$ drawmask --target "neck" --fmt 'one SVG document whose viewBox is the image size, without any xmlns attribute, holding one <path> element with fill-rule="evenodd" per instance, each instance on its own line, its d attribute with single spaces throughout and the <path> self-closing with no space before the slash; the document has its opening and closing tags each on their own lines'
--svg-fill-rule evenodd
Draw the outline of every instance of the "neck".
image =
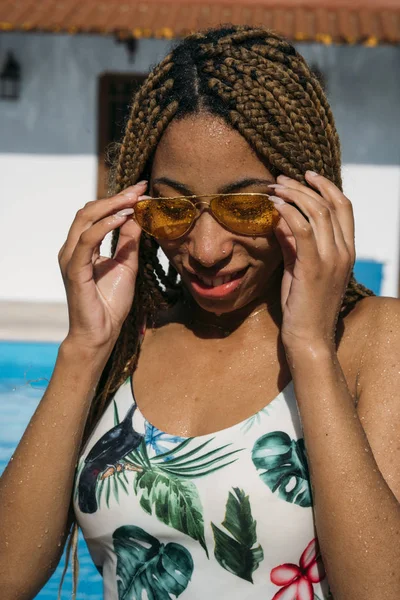
<svg viewBox="0 0 400 600">
<path fill-rule="evenodd" d="M 217 334 L 219 329 L 223 338 L 237 330 L 244 323 L 251 320 L 256 325 L 262 319 L 264 327 L 269 323 L 275 328 L 281 322 L 281 312 L 280 299 L 273 302 L 260 299 L 254 301 L 240 308 L 231 311 L 218 314 L 204 309 L 197 304 L 192 298 L 184 303 L 184 320 L 188 327 L 192 329 L 202 329 L 208 333 Z"/>
</svg>

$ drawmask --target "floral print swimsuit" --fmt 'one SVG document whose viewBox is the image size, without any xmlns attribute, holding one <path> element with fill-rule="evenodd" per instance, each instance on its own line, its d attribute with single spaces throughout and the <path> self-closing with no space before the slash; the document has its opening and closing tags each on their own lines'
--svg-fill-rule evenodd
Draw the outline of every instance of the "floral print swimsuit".
<svg viewBox="0 0 400 600">
<path fill-rule="evenodd" d="M 184 600 L 218 600 L 222 598 L 234 600 L 325 600 L 332 598 L 319 551 L 314 524 L 310 481 L 301 424 L 292 382 L 288 384 L 268 406 L 243 422 L 211 434 L 191 438 L 177 437 L 158 430 L 144 418 L 136 404 L 130 378 L 120 388 L 93 432 L 78 462 L 74 492 L 75 512 L 94 562 L 103 576 L 105 600 L 168 600 L 180 597 Z"/>
</svg>

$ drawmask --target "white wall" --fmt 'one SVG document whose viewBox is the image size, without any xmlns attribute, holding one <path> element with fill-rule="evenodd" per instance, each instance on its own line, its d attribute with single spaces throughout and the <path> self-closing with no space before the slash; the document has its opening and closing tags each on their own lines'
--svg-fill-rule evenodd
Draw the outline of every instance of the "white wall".
<svg viewBox="0 0 400 600">
<path fill-rule="evenodd" d="M 2 275 L 0 283 L 0 300 L 59 301 L 64 300 L 64 291 L 57 260 L 58 252 L 64 242 L 70 225 L 77 210 L 89 200 L 95 198 L 97 164 L 95 155 L 75 155 L 5 154 L 0 156 L 0 271 Z"/>
<path fill-rule="evenodd" d="M 22 98 L 16 102 L 0 102 L 0 300 L 64 301 L 64 292 L 57 262 L 57 254 L 66 236 L 68 228 L 78 208 L 95 197 L 97 170 L 97 94 L 98 76 L 106 72 L 145 72 L 164 55 L 170 45 L 166 41 L 140 40 L 134 63 L 129 63 L 125 47 L 108 37 L 22 34 L 1 34 L 0 39 L 0 64 L 8 49 L 14 51 L 23 68 Z M 397 74 L 399 48 L 328 48 L 317 45 L 302 45 L 300 49 L 310 61 L 324 71 L 328 82 L 328 92 L 341 137 L 343 150 L 345 191 L 355 205 L 357 256 L 385 262 L 384 295 L 396 295 L 399 268 L 400 126 L 400 79 Z"/>
<path fill-rule="evenodd" d="M 355 220 L 355 233 L 357 258 L 370 259 L 383 263 L 383 279 L 381 295 L 388 296 L 397 296 L 398 288 L 400 245 L 399 233 L 400 229 L 400 167 L 390 166 L 364 165 L 345 165 L 343 169 L 343 182 L 345 195 L 352 201 Z"/>
<path fill-rule="evenodd" d="M 0 296 L 1 300 L 64 301 L 64 290 L 57 262 L 57 253 L 64 241 L 76 211 L 89 200 L 95 198 L 97 167 L 96 157 L 88 155 L 3 155 L 1 161 L 0 194 L 3 200 L 0 205 Z M 384 276 L 383 295 L 397 295 L 399 266 L 400 196 L 400 168 L 392 166 L 348 165 L 343 168 L 345 192 L 353 204 L 356 223 L 356 248 L 358 257 L 375 259 L 384 263 Z"/>
</svg>

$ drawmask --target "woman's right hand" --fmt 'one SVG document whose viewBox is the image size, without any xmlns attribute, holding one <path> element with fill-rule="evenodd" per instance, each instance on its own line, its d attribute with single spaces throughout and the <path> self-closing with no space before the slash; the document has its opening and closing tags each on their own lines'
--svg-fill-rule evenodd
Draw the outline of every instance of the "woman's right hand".
<svg viewBox="0 0 400 600">
<path fill-rule="evenodd" d="M 110 198 L 89 202 L 78 211 L 69 231 L 67 239 L 59 253 L 59 262 L 67 295 L 69 315 L 69 330 L 67 338 L 82 346 L 95 351 L 105 347 L 110 352 L 132 305 L 138 268 L 138 256 L 141 227 L 130 217 L 140 195 L 145 193 L 147 182 L 141 182 Z M 120 234 L 115 254 L 112 258 L 100 256 L 100 246 L 105 236 L 120 226 Z M 129 215 L 118 215 L 119 211 L 127 211 Z"/>
</svg>

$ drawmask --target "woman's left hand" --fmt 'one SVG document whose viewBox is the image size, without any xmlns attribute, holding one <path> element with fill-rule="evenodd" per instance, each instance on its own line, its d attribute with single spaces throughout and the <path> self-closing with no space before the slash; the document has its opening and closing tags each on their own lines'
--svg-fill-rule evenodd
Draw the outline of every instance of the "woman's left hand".
<svg viewBox="0 0 400 600">
<path fill-rule="evenodd" d="M 278 176 L 277 185 L 272 186 L 274 195 L 286 202 L 282 204 L 275 204 L 281 217 L 275 229 L 275 233 L 282 250 L 284 261 L 284 271 L 281 290 L 281 299 L 283 320 L 281 330 L 282 342 L 287 350 L 324 345 L 334 349 L 336 324 L 343 299 L 355 260 L 354 229 L 354 217 L 351 203 L 335 185 L 324 177 L 307 170 L 306 179 L 315 191 L 296 181 L 284 176 Z M 297 210 L 296 206 L 306 215 L 309 221 Z"/>
</svg>

